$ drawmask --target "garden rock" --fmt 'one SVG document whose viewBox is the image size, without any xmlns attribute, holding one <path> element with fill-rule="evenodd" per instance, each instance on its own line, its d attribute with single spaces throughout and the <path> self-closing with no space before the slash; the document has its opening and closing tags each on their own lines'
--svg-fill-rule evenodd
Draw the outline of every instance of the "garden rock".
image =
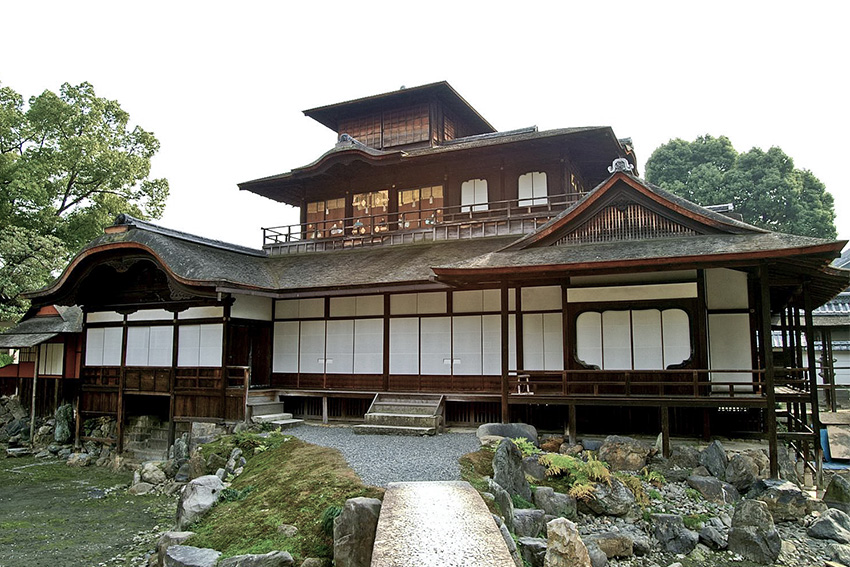
<svg viewBox="0 0 850 567">
<path fill-rule="evenodd" d="M 733 485 L 721 481 L 716 478 L 708 476 L 689 476 L 687 480 L 688 485 L 699 492 L 705 499 L 720 504 L 730 504 L 740 500 L 740 495 Z"/>
<path fill-rule="evenodd" d="M 87 453 L 72 453 L 68 459 L 66 465 L 73 467 L 83 467 L 88 466 L 91 462 L 91 456 Z"/>
<path fill-rule="evenodd" d="M 282 524 L 277 527 L 277 532 L 286 537 L 294 537 L 298 533 L 298 529 L 295 525 L 289 524 Z"/>
<path fill-rule="evenodd" d="M 250 554 L 234 556 L 220 561 L 216 567 L 294 567 L 294 561 L 292 557 L 288 552 L 278 551 L 274 551 L 264 554 Z"/>
<path fill-rule="evenodd" d="M 537 481 L 544 480 L 546 477 L 546 467 L 539 463 L 539 457 L 536 455 L 526 457 L 522 459 L 522 466 L 523 472 L 528 476 Z"/>
<path fill-rule="evenodd" d="M 334 521 L 334 564 L 338 567 L 370 567 L 377 525 L 381 507 L 381 501 L 373 498 L 358 497 L 349 499 L 345 503 L 342 511 Z"/>
<path fill-rule="evenodd" d="M 831 560 L 835 561 L 843 565 L 850 565 L 850 545 L 846 545 L 837 543 L 832 543 L 827 547 L 827 551 Z"/>
<path fill-rule="evenodd" d="M 699 541 L 714 551 L 720 551 L 726 549 L 728 544 L 727 537 L 720 529 L 714 526 L 706 525 L 699 532 Z"/>
<path fill-rule="evenodd" d="M 222 553 L 211 549 L 179 545 L 172 545 L 166 549 L 163 563 L 164 567 L 215 567 Z"/>
<path fill-rule="evenodd" d="M 587 548 L 580 538 L 575 524 L 569 520 L 561 518 L 550 521 L 547 527 L 548 538 L 547 543 L 547 549 L 544 561 L 544 567 L 592 567 Z"/>
<path fill-rule="evenodd" d="M 535 538 L 544 532 L 546 524 L 544 520 L 545 511 L 537 509 L 515 509 L 513 513 L 513 523 L 514 533 L 519 536 Z"/>
<path fill-rule="evenodd" d="M 186 433 L 175 439 L 175 440 L 169 452 L 169 457 L 177 461 L 183 461 L 188 459 L 190 455 Z"/>
<path fill-rule="evenodd" d="M 522 563 L 522 559 L 519 553 L 516 542 L 513 535 L 510 532 L 505 524 L 498 517 L 494 517 L 495 520 L 511 557 L 517 567 L 523 567 Z"/>
<path fill-rule="evenodd" d="M 582 439 L 581 444 L 586 451 L 598 451 L 601 447 L 603 442 L 598 440 L 590 439 Z"/>
<path fill-rule="evenodd" d="M 545 511 L 546 515 L 551 515 L 557 517 L 563 517 L 575 520 L 577 503 L 575 498 L 566 494 L 555 492 L 552 487 L 535 487 L 533 495 L 533 501 L 536 506 Z"/>
<path fill-rule="evenodd" d="M 530 488 L 523 471 L 522 464 L 522 453 L 510 439 L 504 439 L 499 445 L 495 453 L 492 464 L 494 472 L 494 480 L 512 496 L 519 496 L 529 501 L 532 497 Z"/>
<path fill-rule="evenodd" d="M 536 446 L 539 446 L 538 441 L 538 435 L 535 427 L 524 423 L 510 423 L 506 424 L 498 423 L 487 423 L 478 427 L 476 434 L 479 439 L 485 436 L 497 436 L 511 439 L 521 437 L 525 438 Z"/>
<path fill-rule="evenodd" d="M 593 542 L 600 550 L 604 552 L 607 558 L 622 558 L 634 556 L 633 542 L 630 538 L 623 534 L 609 531 L 590 535 L 584 538 L 586 543 Z"/>
<path fill-rule="evenodd" d="M 796 485 L 788 481 L 765 480 L 758 483 L 764 483 L 765 488 L 756 498 L 765 503 L 774 521 L 794 521 L 806 515 L 810 511 L 809 499 Z"/>
<path fill-rule="evenodd" d="M 698 542 L 699 538 L 698 534 L 686 528 L 682 517 L 674 514 L 653 514 L 652 518 L 655 529 L 655 537 L 661 545 L 664 550 L 670 553 L 681 554 L 688 554 L 695 548 Z"/>
<path fill-rule="evenodd" d="M 699 463 L 704 466 L 713 476 L 721 480 L 725 480 L 725 472 L 728 465 L 728 460 L 722 444 L 716 440 L 711 443 L 700 454 L 699 459 Z"/>
<path fill-rule="evenodd" d="M 543 567 L 547 548 L 546 540 L 541 538 L 519 537 L 517 540 L 519 553 L 523 561 L 532 567 Z"/>
<path fill-rule="evenodd" d="M 807 531 L 807 534 L 811 537 L 819 539 L 828 539 L 845 544 L 850 544 L 850 516 L 838 509 L 830 508 L 814 521 Z"/>
<path fill-rule="evenodd" d="M 322 558 L 307 558 L 302 562 L 300 567 L 330 567 L 330 562 Z"/>
<path fill-rule="evenodd" d="M 758 478 L 766 478 L 770 476 L 769 468 L 770 466 L 770 462 L 768 456 L 763 449 L 748 449 L 743 452 L 743 454 L 751 458 L 758 468 Z"/>
<path fill-rule="evenodd" d="M 830 508 L 838 509 L 846 513 L 850 513 L 850 482 L 846 476 L 835 474 L 832 478 L 823 497 L 824 503 Z"/>
<path fill-rule="evenodd" d="M 145 482 L 141 482 L 134 484 L 128 489 L 128 493 L 136 496 L 148 494 L 154 490 L 155 486 L 152 484 Z"/>
<path fill-rule="evenodd" d="M 700 453 L 695 447 L 689 446 L 677 446 L 672 450 L 672 454 L 668 460 L 668 463 L 671 468 L 692 469 L 699 466 L 699 457 Z"/>
<path fill-rule="evenodd" d="M 73 410 L 72 406 L 69 404 L 65 404 L 56 409 L 54 416 L 55 420 L 54 439 L 57 443 L 64 444 L 69 442 L 72 437 L 72 430 L 71 428 L 74 421 Z"/>
<path fill-rule="evenodd" d="M 177 514 L 177 529 L 181 530 L 198 520 L 211 509 L 220 497 L 224 485 L 220 479 L 213 475 L 206 475 L 193 480 L 186 485 L 182 492 L 178 503 Z"/>
<path fill-rule="evenodd" d="M 493 480 L 489 479 L 489 488 L 495 499 L 496 504 L 503 516 L 509 530 L 513 531 L 514 528 L 513 523 L 514 508 L 512 499 L 505 489 Z"/>
<path fill-rule="evenodd" d="M 585 544 L 589 555 L 592 567 L 607 567 L 608 563 L 608 558 L 604 551 L 602 551 L 593 541 L 589 541 Z"/>
<path fill-rule="evenodd" d="M 155 485 L 164 483 L 168 480 L 166 474 L 155 464 L 151 462 L 146 462 L 142 467 L 140 473 L 141 481 Z"/>
<path fill-rule="evenodd" d="M 228 461 L 221 456 L 215 453 L 211 453 L 206 462 L 206 471 L 210 474 L 212 474 L 220 468 L 224 469 Z"/>
<path fill-rule="evenodd" d="M 725 472 L 725 477 L 726 481 L 734 486 L 741 493 L 746 492 L 757 479 L 759 474 L 759 467 L 752 458 L 747 455 L 741 454 L 736 454 L 730 460 Z"/>
<path fill-rule="evenodd" d="M 622 528 L 620 533 L 631 540 L 634 554 L 641 556 L 650 554 L 652 550 L 652 541 L 650 537 L 641 530 L 633 525 L 627 525 Z"/>
<path fill-rule="evenodd" d="M 600 482 L 595 484 L 591 497 L 584 503 L 594 514 L 610 516 L 623 516 L 629 513 L 633 508 L 635 504 L 635 497 L 629 488 L 624 485 L 617 478 L 611 478 L 610 485 L 604 482 Z"/>
<path fill-rule="evenodd" d="M 745 500 L 736 507 L 728 537 L 728 548 L 731 552 L 739 554 L 745 558 L 758 563 L 771 564 L 775 562 L 779 556 L 782 546 L 782 542 L 766 504 L 758 500 Z"/>
<path fill-rule="evenodd" d="M 646 460 L 651 451 L 650 447 L 644 443 L 629 437 L 617 436 L 612 435 L 606 438 L 599 450 L 598 456 L 600 460 L 608 463 L 612 471 L 637 471 L 646 466 Z"/>
<path fill-rule="evenodd" d="M 485 447 L 494 449 L 498 447 L 499 443 L 504 439 L 504 437 L 493 435 L 487 435 L 478 437 L 479 442 L 481 447 Z"/>
<path fill-rule="evenodd" d="M 779 473 L 780 478 L 787 480 L 799 485 L 800 483 L 796 468 L 796 455 L 783 444 L 779 444 L 777 450 Z"/>
<path fill-rule="evenodd" d="M 188 531 L 169 531 L 162 534 L 157 541 L 156 548 L 157 566 L 160 567 L 164 564 L 165 554 L 169 547 L 175 545 L 180 545 L 185 542 L 188 538 L 195 534 L 194 532 Z"/>
</svg>

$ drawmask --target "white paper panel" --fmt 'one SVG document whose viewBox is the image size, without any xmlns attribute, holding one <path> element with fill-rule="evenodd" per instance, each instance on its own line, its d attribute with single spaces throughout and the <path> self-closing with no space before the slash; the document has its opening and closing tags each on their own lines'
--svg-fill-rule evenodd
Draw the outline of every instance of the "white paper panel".
<svg viewBox="0 0 850 567">
<path fill-rule="evenodd" d="M 199 366 L 206 367 L 222 366 L 223 333 L 223 325 L 219 324 L 211 325 L 200 325 L 200 339 Z"/>
<path fill-rule="evenodd" d="M 156 326 L 150 328 L 148 362 L 150 366 L 168 367 L 172 366 L 173 354 L 173 339 L 174 327 L 170 326 Z"/>
<path fill-rule="evenodd" d="M 569 303 L 584 302 L 596 302 L 649 300 L 683 298 L 695 298 L 697 294 L 697 284 L 693 281 L 683 283 L 661 284 L 654 284 L 627 286 L 597 287 L 583 288 L 572 288 L 567 290 L 567 299 Z"/>
<path fill-rule="evenodd" d="M 104 332 L 104 328 L 89 328 L 86 332 L 86 345 L 85 366 L 103 366 L 103 354 Z"/>
<path fill-rule="evenodd" d="M 285 322 L 275 322 L 274 327 L 273 360 L 273 372 L 279 372 L 294 373 L 298 372 L 299 344 L 300 324 L 296 321 L 287 321 Z"/>
<path fill-rule="evenodd" d="M 150 332 L 150 327 L 128 327 L 127 339 L 126 366 L 148 366 L 148 356 Z"/>
<path fill-rule="evenodd" d="M 497 289 L 492 289 L 488 290 L 483 290 L 483 310 L 486 312 L 499 312 L 501 309 L 501 290 Z"/>
<path fill-rule="evenodd" d="M 641 370 L 654 370 L 663 369 L 661 312 L 655 308 L 648 310 L 632 310 L 633 369 Z"/>
<path fill-rule="evenodd" d="M 518 188 L 519 206 L 524 207 L 528 206 L 545 205 L 547 202 L 546 198 L 547 192 L 546 176 L 545 172 L 530 172 L 520 176 L 518 180 Z"/>
<path fill-rule="evenodd" d="M 200 325 L 183 325 L 179 327 L 178 336 L 178 366 L 183 367 L 197 367 L 199 362 L 200 329 Z"/>
<path fill-rule="evenodd" d="M 123 322 L 124 316 L 121 314 L 114 312 L 91 312 L 86 315 L 86 319 L 87 323 L 96 323 L 119 322 Z"/>
<path fill-rule="evenodd" d="M 454 375 L 480 375 L 482 371 L 482 327 L 481 316 L 454 317 L 453 326 L 453 356 L 454 360 L 453 371 Z"/>
<path fill-rule="evenodd" d="M 384 296 L 380 295 L 371 295 L 367 296 L 356 296 L 356 316 L 367 316 L 384 315 Z"/>
<path fill-rule="evenodd" d="M 330 315 L 333 317 L 353 317 L 356 313 L 356 298 L 352 296 L 353 297 L 336 297 L 330 299 Z"/>
<path fill-rule="evenodd" d="M 325 356 L 325 321 L 301 321 L 299 364 L 300 373 L 325 373 L 325 368 L 324 360 Z"/>
<path fill-rule="evenodd" d="M 103 366 L 120 366 L 122 357 L 123 331 L 122 327 L 110 327 L 104 329 L 103 352 Z"/>
<path fill-rule="evenodd" d="M 291 300 L 279 300 L 275 302 L 275 319 L 297 319 L 299 316 L 299 300 L 295 299 Z"/>
<path fill-rule="evenodd" d="M 709 314 L 708 319 L 709 345 L 709 365 L 711 369 L 726 370 L 748 369 L 752 368 L 749 314 Z M 748 372 L 739 372 L 725 373 L 711 373 L 711 381 L 752 383 L 752 374 Z M 728 386 L 717 386 L 715 390 L 728 392 Z M 740 388 L 742 392 L 747 388 Z"/>
<path fill-rule="evenodd" d="M 305 318 L 324 317 L 324 299 L 320 298 L 313 298 L 309 299 L 303 299 L 299 300 L 299 318 Z"/>
<path fill-rule="evenodd" d="M 354 320 L 343 320 L 341 321 L 327 321 L 327 337 L 325 362 L 327 373 L 349 373 L 353 372 L 354 353 Z"/>
<path fill-rule="evenodd" d="M 631 350 L 630 311 L 605 311 L 602 315 L 603 341 L 603 368 L 607 370 L 632 369 Z"/>
<path fill-rule="evenodd" d="M 446 375 L 451 373 L 451 319 L 447 317 L 439 317 L 435 318 L 422 318 L 420 323 L 421 335 L 420 343 L 421 359 L 421 374 L 426 375 Z"/>
<path fill-rule="evenodd" d="M 399 294 L 390 296 L 390 306 L 391 314 L 396 315 L 400 315 L 417 314 L 417 294 Z"/>
<path fill-rule="evenodd" d="M 664 367 L 666 368 L 672 365 L 679 364 L 691 357 L 691 343 L 689 319 L 687 313 L 680 309 L 669 309 L 662 312 L 663 346 Z"/>
<path fill-rule="evenodd" d="M 523 327 L 523 370 L 544 370 L 544 357 L 543 314 L 525 314 L 522 319 Z"/>
<path fill-rule="evenodd" d="M 461 186 L 461 212 L 478 211 L 488 210 L 488 198 L 487 181 L 484 179 L 474 179 L 463 182 Z M 470 207 L 469 205 L 475 205 Z"/>
<path fill-rule="evenodd" d="M 249 295 L 235 295 L 235 301 L 231 309 L 231 316 L 235 318 L 240 318 L 252 320 L 270 321 L 272 317 L 272 299 L 264 297 Z"/>
<path fill-rule="evenodd" d="M 577 356 L 579 360 L 590 366 L 595 366 L 601 369 L 603 368 L 602 346 L 602 317 L 601 313 L 595 312 L 584 312 L 579 315 L 576 320 L 576 340 Z"/>
<path fill-rule="evenodd" d="M 705 270 L 706 302 L 707 309 L 745 309 L 749 307 L 748 296 L 747 273 L 728 269 L 720 268 Z"/>
<path fill-rule="evenodd" d="M 501 375 L 501 315 L 486 315 L 481 317 L 482 335 L 482 361 L 483 359 L 482 372 L 485 375 Z"/>
<path fill-rule="evenodd" d="M 127 319 L 130 321 L 141 321 L 164 320 L 173 320 L 174 316 L 172 312 L 162 309 L 153 309 L 151 310 L 143 310 L 128 314 Z"/>
<path fill-rule="evenodd" d="M 417 294 L 418 308 L 418 313 L 423 314 L 435 314 L 446 313 L 447 309 L 447 294 L 444 292 L 432 292 L 430 293 L 421 293 Z"/>
<path fill-rule="evenodd" d="M 516 347 L 517 343 L 516 328 L 516 315 L 512 314 L 509 317 L 509 337 L 508 341 L 509 347 L 509 370 L 513 371 L 517 371 L 517 351 Z"/>
<path fill-rule="evenodd" d="M 563 338 L 562 317 L 561 313 L 547 313 L 543 314 L 544 348 L 544 370 L 563 370 Z"/>
<path fill-rule="evenodd" d="M 39 375 L 62 375 L 63 367 L 64 347 L 64 343 L 46 343 L 40 345 L 39 360 Z"/>
<path fill-rule="evenodd" d="M 182 320 L 189 319 L 216 318 L 223 317 L 223 307 L 217 306 L 211 306 L 207 307 L 192 307 L 178 313 L 178 319 Z"/>
<path fill-rule="evenodd" d="M 359 319 L 354 322 L 354 372 L 361 374 L 379 374 L 383 372 L 383 319 Z"/>
<path fill-rule="evenodd" d="M 419 374 L 419 318 L 395 318 L 390 320 L 390 374 Z"/>
<path fill-rule="evenodd" d="M 562 291 L 560 286 L 547 286 L 543 287 L 530 287 L 522 288 L 522 310 L 525 312 L 532 311 L 561 309 L 562 303 Z"/>
<path fill-rule="evenodd" d="M 468 290 L 466 291 L 458 291 L 453 293 L 453 311 L 456 313 L 483 312 L 483 290 Z"/>
</svg>

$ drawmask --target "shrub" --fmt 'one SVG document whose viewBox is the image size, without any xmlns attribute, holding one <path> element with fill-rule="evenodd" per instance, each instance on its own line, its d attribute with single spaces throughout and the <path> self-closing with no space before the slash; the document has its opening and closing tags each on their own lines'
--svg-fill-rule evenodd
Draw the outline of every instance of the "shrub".
<svg viewBox="0 0 850 567">
<path fill-rule="evenodd" d="M 336 505 L 331 505 L 325 508 L 320 517 L 320 524 L 324 533 L 333 538 L 334 521 L 341 513 L 344 507 Z"/>
<path fill-rule="evenodd" d="M 545 466 L 547 476 L 566 476 L 571 485 L 578 483 L 583 484 L 595 482 L 605 482 L 609 484 L 611 475 L 606 463 L 590 456 L 586 462 L 572 456 L 550 453 L 540 456 L 539 462 Z"/>
<path fill-rule="evenodd" d="M 513 502 L 514 508 L 521 509 L 530 509 L 535 508 L 533 504 L 519 495 L 515 494 L 511 496 Z"/>
<path fill-rule="evenodd" d="M 651 484 L 657 488 L 661 487 L 666 481 L 665 477 L 661 473 L 657 471 L 652 471 L 645 467 L 642 472 L 642 479 L 646 482 Z"/>
<path fill-rule="evenodd" d="M 704 524 L 711 516 L 704 514 L 690 514 L 682 517 L 685 527 L 691 530 L 697 531 L 702 528 Z"/>
<path fill-rule="evenodd" d="M 685 488 L 685 494 L 690 500 L 698 501 L 702 499 L 701 493 L 697 490 L 693 488 Z"/>
<path fill-rule="evenodd" d="M 220 502 L 234 502 L 243 500 L 254 490 L 254 486 L 247 486 L 241 489 L 224 488 L 221 493 Z"/>
<path fill-rule="evenodd" d="M 644 489 L 640 479 L 636 476 L 630 475 L 624 472 L 617 472 L 613 475 L 634 493 L 636 501 L 642 507 L 649 505 L 649 499 Z"/>
<path fill-rule="evenodd" d="M 654 489 L 650 489 L 647 493 L 649 497 L 653 500 L 663 500 L 663 496 L 658 490 Z"/>
<path fill-rule="evenodd" d="M 542 451 L 538 448 L 530 441 L 523 437 L 519 437 L 515 438 L 510 439 L 517 447 L 521 451 L 523 458 L 534 455 L 542 453 Z"/>
</svg>

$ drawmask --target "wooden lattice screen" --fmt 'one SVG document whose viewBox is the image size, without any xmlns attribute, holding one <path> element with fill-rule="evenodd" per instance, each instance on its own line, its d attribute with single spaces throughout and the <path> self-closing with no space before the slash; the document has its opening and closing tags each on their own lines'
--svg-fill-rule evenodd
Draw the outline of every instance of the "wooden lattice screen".
<svg viewBox="0 0 850 567">
<path fill-rule="evenodd" d="M 697 234 L 694 230 L 662 216 L 636 203 L 610 205 L 605 208 L 578 228 L 559 239 L 555 245 L 644 239 Z"/>
</svg>

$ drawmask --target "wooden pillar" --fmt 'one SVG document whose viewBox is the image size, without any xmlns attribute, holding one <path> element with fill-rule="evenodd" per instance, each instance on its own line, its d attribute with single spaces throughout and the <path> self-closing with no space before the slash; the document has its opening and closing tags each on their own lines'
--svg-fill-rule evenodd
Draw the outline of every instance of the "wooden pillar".
<svg viewBox="0 0 850 567">
<path fill-rule="evenodd" d="M 175 420 L 176 400 L 175 391 L 178 354 L 179 324 L 178 326 L 179 315 L 176 311 L 173 316 L 172 329 L 173 327 L 172 338 L 172 357 L 171 368 L 169 372 L 169 427 L 168 438 L 169 447 L 173 446 L 176 436 L 176 425 Z"/>
<path fill-rule="evenodd" d="M 568 425 L 568 439 L 571 446 L 575 445 L 577 442 L 577 409 L 576 405 L 572 404 L 568 406 L 569 410 Z"/>
<path fill-rule="evenodd" d="M 33 443 L 35 432 L 36 412 L 37 390 L 37 381 L 40 351 L 40 345 L 35 345 L 35 359 L 32 385 L 31 408 L 31 413 L 30 434 L 29 439 L 31 444 Z"/>
<path fill-rule="evenodd" d="M 820 429 L 818 385 L 814 343 L 814 329 L 812 313 L 813 309 L 810 290 L 810 283 L 806 280 L 803 285 L 805 328 L 807 356 L 811 402 L 811 427 L 814 433 L 812 442 L 815 454 L 816 468 L 816 483 L 818 487 L 823 487 L 823 451 L 820 438 Z"/>
<path fill-rule="evenodd" d="M 383 336 L 382 347 L 383 351 L 382 374 L 382 391 L 389 391 L 389 377 L 390 355 L 390 320 L 391 302 L 389 294 L 384 294 L 383 299 L 383 306 L 384 310 L 383 321 Z"/>
<path fill-rule="evenodd" d="M 774 377 L 774 369 L 771 328 L 770 291 L 767 266 L 762 264 L 759 269 L 760 305 L 760 328 L 762 340 L 764 374 L 766 405 L 766 420 L 769 449 L 770 471 L 771 478 L 778 479 L 778 456 Z"/>
<path fill-rule="evenodd" d="M 223 315 L 223 325 L 222 338 L 221 357 L 222 365 L 220 371 L 220 377 L 221 381 L 220 388 L 220 417 L 223 421 L 227 419 L 227 388 L 229 375 L 228 370 L 228 355 L 230 348 L 229 336 L 231 325 L 231 308 L 233 301 L 229 295 L 224 296 Z"/>
<path fill-rule="evenodd" d="M 327 424 L 329 420 L 328 409 L 328 396 L 322 396 L 322 423 Z"/>
<path fill-rule="evenodd" d="M 670 436 L 669 413 L 669 408 L 666 406 L 660 406 L 661 418 L 661 425 L 662 447 L 662 456 L 665 458 L 670 458 L 671 452 Z"/>
<path fill-rule="evenodd" d="M 509 376 L 509 291 L 507 282 L 502 282 L 500 291 L 501 321 L 501 377 L 501 421 L 504 423 L 510 423 L 509 398 L 509 386 L 508 382 Z"/>
<path fill-rule="evenodd" d="M 74 447 L 75 451 L 79 450 L 80 446 L 80 434 L 82 423 L 82 419 L 79 404 L 80 406 L 80 400 L 79 395 L 76 400 L 75 407 L 75 424 Z"/>
<path fill-rule="evenodd" d="M 123 437 L 124 429 L 124 400 L 125 380 L 126 362 L 127 340 L 128 333 L 127 320 L 127 316 L 124 314 L 122 332 L 122 349 L 120 361 L 117 400 L 116 432 L 117 434 L 117 451 L 119 454 L 123 452 L 124 441 Z"/>
</svg>

